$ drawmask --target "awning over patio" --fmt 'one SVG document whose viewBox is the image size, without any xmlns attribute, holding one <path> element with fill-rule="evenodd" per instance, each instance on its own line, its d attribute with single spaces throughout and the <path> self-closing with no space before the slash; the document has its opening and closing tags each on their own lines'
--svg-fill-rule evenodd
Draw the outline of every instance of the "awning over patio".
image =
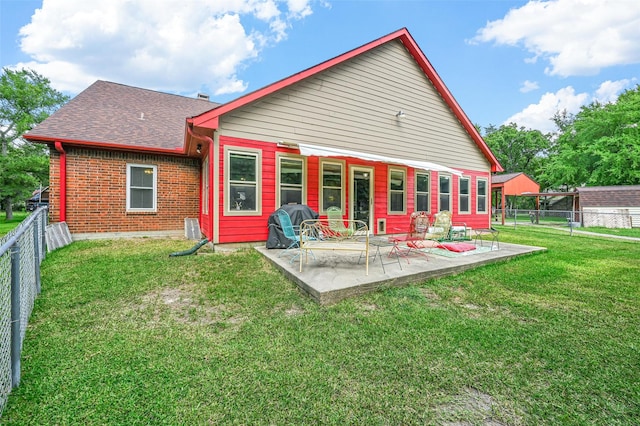
<svg viewBox="0 0 640 426">
<path fill-rule="evenodd" d="M 461 171 L 434 163 L 426 161 L 402 159 L 398 158 L 360 152 L 330 147 L 323 147 L 299 143 L 300 155 L 309 156 L 336 157 L 348 157 L 357 158 L 369 161 L 380 162 L 403 165 L 422 170 L 446 172 L 460 176 L 463 175 Z"/>
</svg>

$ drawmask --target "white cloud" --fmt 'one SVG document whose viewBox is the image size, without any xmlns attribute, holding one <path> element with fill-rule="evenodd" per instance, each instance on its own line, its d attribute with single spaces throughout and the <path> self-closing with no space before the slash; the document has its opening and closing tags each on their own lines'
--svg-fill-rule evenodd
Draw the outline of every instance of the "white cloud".
<svg viewBox="0 0 640 426">
<path fill-rule="evenodd" d="M 615 102 L 620 94 L 625 90 L 631 87 L 635 83 L 636 79 L 632 78 L 633 79 L 626 79 L 615 81 L 611 81 L 609 80 L 602 83 L 599 88 L 595 91 L 594 99 L 601 103 L 606 103 Z"/>
<path fill-rule="evenodd" d="M 572 86 L 568 86 L 553 93 L 548 92 L 542 95 L 538 103 L 529 105 L 521 111 L 508 118 L 503 124 L 515 123 L 520 126 L 530 129 L 534 129 L 539 130 L 544 133 L 549 133 L 557 130 L 552 120 L 555 113 L 565 110 L 571 114 L 575 114 L 579 112 L 581 106 L 589 104 L 594 101 L 605 102 L 611 102 L 615 101 L 621 92 L 631 87 L 634 83 L 636 79 L 626 79 L 617 81 L 604 81 L 593 94 L 585 93 L 576 93 Z"/>
<path fill-rule="evenodd" d="M 203 87 L 216 94 L 237 93 L 246 90 L 248 84 L 237 77 L 238 71 L 250 61 L 256 59 L 263 48 L 285 39 L 293 21 L 312 14 L 311 5 L 314 0 L 290 0 L 286 3 L 276 0 L 73 0 L 43 0 L 42 7 L 35 12 L 30 23 L 20 29 L 21 49 L 32 58 L 31 62 L 17 65 L 32 68 L 50 79 L 54 88 L 75 93 L 85 88 L 98 78 L 147 88 L 182 93 L 192 93 Z"/>
<path fill-rule="evenodd" d="M 579 75 L 595 75 L 603 68 L 618 65 L 640 63 L 640 1 L 634 0 L 552 0 L 550 1 L 530 1 L 522 7 L 511 9 L 504 18 L 490 22 L 477 32 L 471 43 L 493 42 L 499 45 L 521 46 L 533 55 L 526 62 L 535 62 L 541 58 L 549 62 L 546 73 L 552 75 L 566 76 Z"/>
<path fill-rule="evenodd" d="M 524 81 L 520 89 L 519 89 L 521 93 L 526 93 L 539 89 L 539 84 L 536 82 L 532 82 L 528 80 L 527 80 L 525 81 Z"/>
</svg>

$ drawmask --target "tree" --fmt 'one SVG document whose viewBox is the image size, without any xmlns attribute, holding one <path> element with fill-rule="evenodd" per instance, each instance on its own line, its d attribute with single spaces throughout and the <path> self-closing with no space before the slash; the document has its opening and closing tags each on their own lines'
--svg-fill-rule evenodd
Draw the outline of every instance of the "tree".
<svg viewBox="0 0 640 426">
<path fill-rule="evenodd" d="M 31 70 L 23 69 L 17 72 L 3 67 L 0 79 L 0 201 L 5 210 L 7 221 L 13 218 L 12 200 L 27 197 L 39 183 L 46 183 L 48 179 L 48 159 L 44 147 L 35 145 L 21 139 L 21 135 L 40 123 L 67 101 L 68 97 L 52 88 L 48 79 Z"/>
<path fill-rule="evenodd" d="M 615 103 L 604 104 L 597 102 L 582 107 L 579 113 L 573 116 L 555 114 L 554 120 L 560 129 L 560 135 L 551 148 L 549 160 L 544 170 L 544 180 L 554 187 L 569 187 L 605 185 L 629 185 L 640 184 L 640 85 L 634 89 L 623 92 Z"/>
<path fill-rule="evenodd" d="M 528 130 L 523 127 L 518 128 L 517 124 L 511 123 L 507 125 L 501 125 L 498 129 L 494 126 L 490 126 L 485 129 L 486 134 L 484 138 L 494 154 L 503 167 L 506 173 L 513 173 L 522 172 L 535 179 L 540 172 L 543 159 L 550 145 L 550 135 L 546 135 L 537 130 Z"/>
</svg>

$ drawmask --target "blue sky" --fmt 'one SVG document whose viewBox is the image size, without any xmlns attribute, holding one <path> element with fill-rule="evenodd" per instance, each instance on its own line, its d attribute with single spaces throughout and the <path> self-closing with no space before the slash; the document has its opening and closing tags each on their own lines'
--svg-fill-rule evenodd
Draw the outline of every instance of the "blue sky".
<svg viewBox="0 0 640 426">
<path fill-rule="evenodd" d="M 406 26 L 472 122 L 484 127 L 512 122 L 524 127 L 549 132 L 555 129 L 550 119 L 558 109 L 578 113 L 580 106 L 594 101 L 613 102 L 620 93 L 640 83 L 640 0 L 560 0 L 538 1 L 494 0 L 163 0 L 0 0 L 0 66 L 12 68 L 29 67 L 49 78 L 55 88 L 73 96 L 98 79 L 190 96 L 202 91 L 211 95 L 212 101 L 225 102 L 331 58 Z"/>
</svg>

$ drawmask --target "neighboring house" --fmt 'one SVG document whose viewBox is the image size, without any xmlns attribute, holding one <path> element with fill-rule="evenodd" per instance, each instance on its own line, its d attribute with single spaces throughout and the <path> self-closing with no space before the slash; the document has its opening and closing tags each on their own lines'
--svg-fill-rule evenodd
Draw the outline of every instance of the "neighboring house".
<svg viewBox="0 0 640 426">
<path fill-rule="evenodd" d="M 40 188 L 33 191 L 32 196 L 26 200 L 26 211 L 32 211 L 36 210 L 39 206 L 48 206 L 49 202 L 49 190 L 48 186 L 43 188 Z"/>
<path fill-rule="evenodd" d="M 24 138 L 50 145 L 51 221 L 66 221 L 74 236 L 100 233 L 159 234 L 182 232 L 184 217 L 198 218 L 204 235 L 214 243 L 266 241 L 268 216 L 282 204 L 304 203 L 324 216 L 329 206 L 340 206 L 345 218 L 365 220 L 376 235 L 407 228 L 410 212 L 421 209 L 433 214 L 441 210 L 452 210 L 454 221 L 464 221 L 469 227 L 490 227 L 491 173 L 503 170 L 499 163 L 406 29 L 393 33 L 223 105 L 100 81 L 95 83 L 30 132 Z"/>
<path fill-rule="evenodd" d="M 616 186 L 582 187 L 576 188 L 578 209 L 582 214 L 582 222 L 585 227 L 594 226 L 603 226 L 613 228 L 619 228 L 640 227 L 640 185 Z"/>
</svg>

